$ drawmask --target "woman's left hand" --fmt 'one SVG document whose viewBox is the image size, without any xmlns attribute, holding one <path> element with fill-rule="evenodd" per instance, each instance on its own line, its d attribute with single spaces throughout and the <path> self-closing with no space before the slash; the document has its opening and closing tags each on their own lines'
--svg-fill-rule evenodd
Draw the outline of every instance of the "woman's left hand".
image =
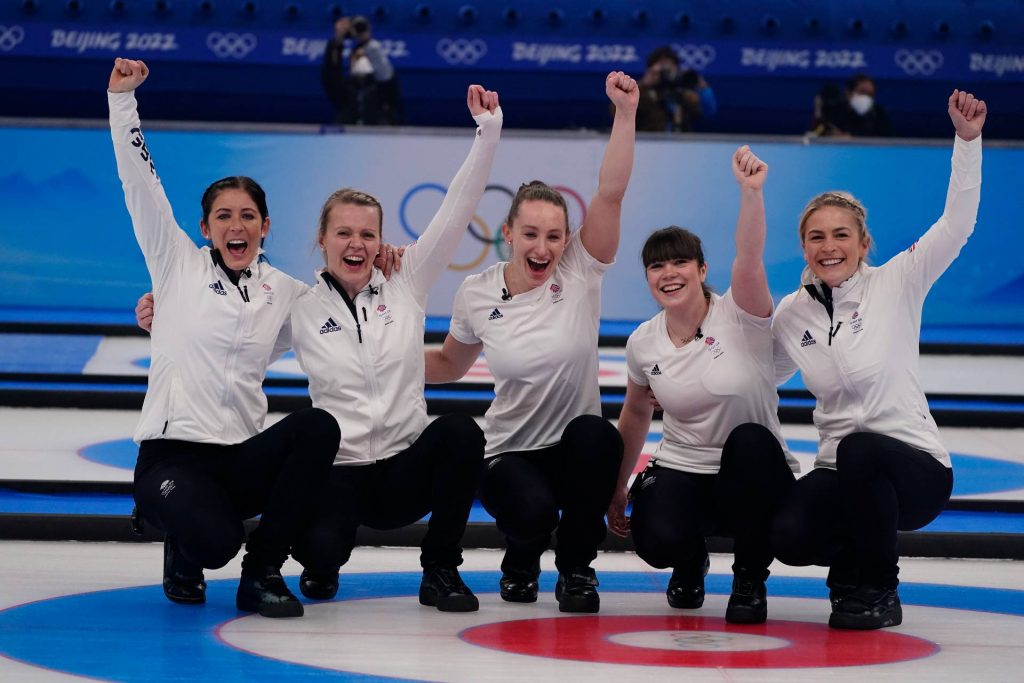
<svg viewBox="0 0 1024 683">
<path fill-rule="evenodd" d="M 380 248 L 373 262 L 373 266 L 381 270 L 386 280 L 389 280 L 393 272 L 399 272 L 401 265 L 401 258 L 404 254 L 406 246 L 396 247 L 382 242 Z"/>
<path fill-rule="evenodd" d="M 976 99 L 973 94 L 955 89 L 948 100 L 948 112 L 959 137 L 966 141 L 970 141 L 980 136 L 987 116 L 987 104 L 982 100 Z"/>
</svg>

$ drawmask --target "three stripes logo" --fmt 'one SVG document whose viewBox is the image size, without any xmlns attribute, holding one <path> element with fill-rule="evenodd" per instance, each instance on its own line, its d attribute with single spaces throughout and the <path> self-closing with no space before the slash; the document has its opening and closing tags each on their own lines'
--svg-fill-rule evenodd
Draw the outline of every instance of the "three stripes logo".
<svg viewBox="0 0 1024 683">
<path fill-rule="evenodd" d="M 341 329 L 331 316 L 322 326 L 319 331 L 321 335 L 342 330 Z"/>
<path fill-rule="evenodd" d="M 651 376 L 659 375 L 663 374 L 662 373 L 658 365 L 659 364 L 655 364 L 651 370 L 650 373 Z"/>
<path fill-rule="evenodd" d="M 494 320 L 499 319 L 504 317 L 502 313 L 501 313 L 497 307 L 491 313 L 488 318 L 488 320 Z"/>
<path fill-rule="evenodd" d="M 800 347 L 806 347 L 816 344 L 815 340 L 809 331 L 806 329 L 801 340 Z"/>
<path fill-rule="evenodd" d="M 217 282 L 209 284 L 209 288 L 210 288 L 217 294 L 222 296 L 226 296 L 227 294 L 226 290 L 219 279 Z"/>
</svg>

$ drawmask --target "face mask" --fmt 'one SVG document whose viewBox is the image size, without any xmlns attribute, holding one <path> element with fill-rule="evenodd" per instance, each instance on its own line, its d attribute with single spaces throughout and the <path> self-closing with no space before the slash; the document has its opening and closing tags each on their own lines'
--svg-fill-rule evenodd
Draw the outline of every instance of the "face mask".
<svg viewBox="0 0 1024 683">
<path fill-rule="evenodd" d="M 351 70 L 351 74 L 354 76 L 365 76 L 372 75 L 374 71 L 372 64 L 369 59 L 369 58 L 364 55 L 358 58 L 352 63 Z"/>
<path fill-rule="evenodd" d="M 858 115 L 863 116 L 873 108 L 873 98 L 867 94 L 857 93 L 852 96 L 849 102 L 851 107 Z"/>
</svg>

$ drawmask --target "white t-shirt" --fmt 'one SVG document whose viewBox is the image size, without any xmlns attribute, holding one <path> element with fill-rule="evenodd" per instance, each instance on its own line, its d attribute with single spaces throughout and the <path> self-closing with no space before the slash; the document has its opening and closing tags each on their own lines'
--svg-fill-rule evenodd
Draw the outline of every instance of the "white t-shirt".
<svg viewBox="0 0 1024 683">
<path fill-rule="evenodd" d="M 782 446 L 791 469 L 798 473 L 799 465 L 786 448 L 778 417 L 778 395 L 775 387 L 772 355 L 771 318 L 759 318 L 741 309 L 734 301 L 730 290 L 723 296 L 712 294 L 710 309 L 701 327 L 703 337 L 677 348 L 668 337 L 665 311 L 641 325 L 630 335 L 626 348 L 627 371 L 630 379 L 638 385 L 651 387 L 664 411 L 663 436 L 652 457 L 659 465 L 678 470 L 704 474 L 719 472 L 724 443 L 733 429 L 744 423 L 760 423 L 771 431 Z"/>
<path fill-rule="evenodd" d="M 603 264 L 586 251 L 577 233 L 572 235 L 554 272 L 542 285 L 503 302 L 505 262 L 498 263 L 479 274 L 467 277 L 456 294 L 450 331 L 453 337 L 464 344 L 482 343 L 489 368 L 495 379 L 495 399 L 485 415 L 486 458 L 510 451 L 538 450 L 558 443 L 568 422 L 583 414 L 600 415 L 597 344 L 600 313 L 600 291 L 603 275 L 611 264 Z"/>
</svg>

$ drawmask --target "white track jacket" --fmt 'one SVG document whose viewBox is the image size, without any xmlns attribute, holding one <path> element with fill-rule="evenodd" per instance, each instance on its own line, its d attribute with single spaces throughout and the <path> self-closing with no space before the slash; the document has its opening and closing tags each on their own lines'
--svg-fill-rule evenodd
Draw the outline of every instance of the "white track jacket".
<svg viewBox="0 0 1024 683">
<path fill-rule="evenodd" d="M 215 265 L 208 247 L 198 248 L 176 223 L 142 133 L 134 93 L 108 93 L 111 131 L 118 171 L 135 234 L 151 277 L 156 304 L 151 337 L 151 362 L 148 387 L 134 441 L 163 438 L 215 444 L 236 444 L 261 431 L 268 410 L 262 384 L 268 363 L 288 347 L 286 325 L 293 301 L 309 287 L 257 259 L 242 274 L 236 287 L 220 266 Z"/>
<path fill-rule="evenodd" d="M 473 148 L 452 181 L 439 210 L 414 245 L 407 249 L 401 262 L 401 270 L 387 282 L 375 268 L 368 286 L 354 296 L 355 318 L 342 297 L 317 271 L 317 285 L 294 304 L 291 325 L 293 347 L 304 371 L 308 374 L 313 405 L 331 413 L 338 420 L 342 437 L 335 465 L 360 465 L 393 456 L 409 447 L 429 422 L 424 395 L 424 338 L 425 306 L 431 286 L 453 258 L 487 184 L 501 129 L 502 117 L 500 108 L 493 116 L 489 111 L 475 117 L 478 127 Z"/>
<path fill-rule="evenodd" d="M 878 268 L 862 265 L 858 273 L 832 291 L 834 312 L 831 324 L 825 308 L 802 287 L 782 300 L 776 311 L 773 327 L 776 378 L 781 384 L 799 368 L 806 386 L 817 399 L 813 418 L 819 432 L 820 445 L 815 467 L 835 468 L 837 442 L 853 432 L 865 431 L 887 435 L 930 453 L 947 467 L 952 466 L 947 449 L 942 444 L 918 377 L 920 327 L 924 300 L 931 286 L 952 263 L 974 229 L 980 199 L 982 138 L 968 142 L 956 137 L 952 159 L 952 170 L 943 214 L 917 242 Z M 821 285 L 806 269 L 801 285 Z M 835 331 L 830 342 L 830 324 Z"/>
</svg>

